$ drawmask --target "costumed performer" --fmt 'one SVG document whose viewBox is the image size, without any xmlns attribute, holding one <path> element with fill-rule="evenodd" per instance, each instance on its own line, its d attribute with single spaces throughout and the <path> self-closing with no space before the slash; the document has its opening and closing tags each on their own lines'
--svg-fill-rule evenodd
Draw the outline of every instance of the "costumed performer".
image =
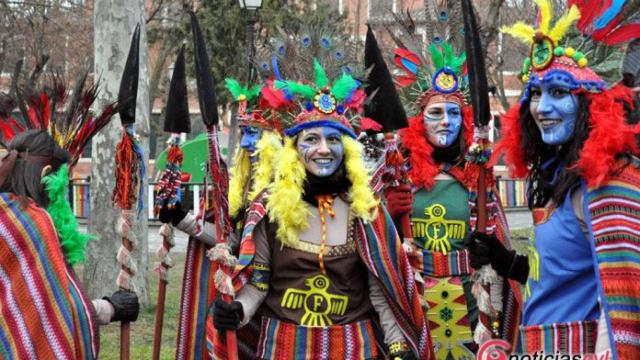
<svg viewBox="0 0 640 360">
<path fill-rule="evenodd" d="M 408 177 L 411 183 L 389 188 L 385 194 L 390 215 L 397 221 L 406 214 L 411 214 L 412 234 L 417 259 L 413 262 L 424 279 L 424 301 L 429 309 L 425 311 L 429 322 L 437 359 L 474 359 L 479 344 L 474 341 L 474 332 L 479 325 L 480 308 L 473 292 L 472 268 L 465 240 L 475 233 L 478 210 L 476 203 L 479 166 L 465 158 L 474 137 L 473 110 L 465 97 L 466 82 L 463 73 L 465 54 L 455 55 L 452 46 L 445 42 L 429 45 L 429 52 L 435 70 L 431 73 L 420 56 L 406 49 L 400 48 L 395 50 L 395 62 L 402 72 L 395 81 L 407 91 L 420 94 L 418 98 L 406 104 L 407 112 L 416 114 L 409 119 L 409 127 L 399 131 L 401 146 L 407 154 Z M 514 345 L 517 332 L 520 293 L 517 284 L 496 277 L 490 300 L 498 314 L 489 326 L 483 325 L 482 330 L 491 332 L 492 337 L 501 338 Z M 488 171 L 485 182 L 487 186 L 487 234 L 510 249 L 510 237 L 503 209 L 498 198 L 493 174 Z"/>
<path fill-rule="evenodd" d="M 593 41 L 600 34 L 598 26 L 605 32 L 626 29 L 616 16 L 604 20 L 592 2 L 582 2 L 588 9 L 571 6 L 552 27 L 553 8 L 550 0 L 538 0 L 539 14 L 538 29 L 520 22 L 502 30 L 532 46 L 530 56 L 524 60 L 522 79 L 526 85 L 521 100 L 502 117 L 503 136 L 495 154 L 503 153 L 513 177 L 526 177 L 528 185 L 527 199 L 535 220 L 527 258 L 506 250 L 492 239 L 482 239 L 471 248 L 479 262 L 490 263 L 499 272 L 510 274 L 517 268 L 518 280 L 524 282 L 521 273 L 528 273 L 521 327 L 522 352 L 536 352 L 578 354 L 597 353 L 617 359 L 638 359 L 640 352 L 640 286 L 636 280 L 640 275 L 640 214 L 640 164 L 636 139 L 639 127 L 627 124 L 625 107 L 631 108 L 632 90 L 619 84 L 608 89 L 605 81 L 589 66 L 606 60 L 595 57 L 587 59 L 588 40 L 583 51 L 560 44 L 567 30 L 577 21 L 579 30 L 587 29 Z M 626 34 L 627 39 L 637 37 L 637 30 Z M 612 36 L 602 36 L 603 41 L 614 40 Z M 602 19 L 600 25 L 592 27 L 596 19 Z M 501 257 L 510 261 L 497 261 Z"/>
<path fill-rule="evenodd" d="M 276 167 L 274 183 L 251 204 L 241 241 L 239 263 L 234 274 L 237 297 L 230 305 L 218 299 L 212 311 L 212 321 L 216 331 L 235 330 L 257 316 L 263 318 L 256 356 L 260 359 L 375 359 L 387 352 L 395 359 L 430 359 L 432 354 L 430 338 L 409 264 L 391 219 L 372 193 L 362 157 L 362 146 L 356 141 L 351 122 L 364 97 L 359 82 L 344 72 L 331 84 L 319 61 L 313 61 L 314 85 L 288 81 L 276 81 L 276 86 L 297 97 L 299 108 L 296 118 L 284 120 L 285 136 L 284 147 Z M 374 327 L 382 331 L 385 348 L 378 349 Z M 214 358 L 224 358 L 223 347 L 215 346 Z"/>
</svg>

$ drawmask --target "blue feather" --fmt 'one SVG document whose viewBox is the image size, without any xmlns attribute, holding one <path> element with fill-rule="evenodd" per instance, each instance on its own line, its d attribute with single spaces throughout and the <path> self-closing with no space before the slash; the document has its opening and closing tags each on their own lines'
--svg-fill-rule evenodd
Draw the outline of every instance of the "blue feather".
<svg viewBox="0 0 640 360">
<path fill-rule="evenodd" d="M 625 0 L 613 0 L 610 7 L 606 9 L 604 13 L 594 22 L 594 29 L 599 30 L 605 28 L 621 11 L 625 3 Z"/>
<path fill-rule="evenodd" d="M 417 72 L 417 64 L 414 63 L 407 59 L 403 58 L 402 57 L 401 61 L 405 68 L 415 75 Z"/>
<path fill-rule="evenodd" d="M 276 55 L 273 55 L 272 59 L 272 63 L 273 71 L 278 81 L 279 80 L 283 80 L 282 76 L 279 69 L 277 57 Z"/>
</svg>

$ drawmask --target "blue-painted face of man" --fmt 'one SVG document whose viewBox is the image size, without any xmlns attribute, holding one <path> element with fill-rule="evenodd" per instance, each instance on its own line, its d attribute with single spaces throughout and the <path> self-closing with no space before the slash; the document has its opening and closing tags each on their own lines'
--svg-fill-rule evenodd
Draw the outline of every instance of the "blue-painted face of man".
<svg viewBox="0 0 640 360">
<path fill-rule="evenodd" d="M 462 112 L 459 105 L 451 102 L 436 102 L 428 105 L 424 111 L 424 124 L 428 141 L 434 146 L 440 148 L 445 148 L 451 146 L 457 139 L 460 133 L 462 122 Z"/>
<path fill-rule="evenodd" d="M 342 132 L 331 127 L 315 127 L 307 129 L 301 131 L 297 141 L 297 148 L 308 172 L 319 177 L 326 177 L 330 176 L 338 169 L 342 162 L 344 157 L 344 147 L 341 140 Z"/>
<path fill-rule="evenodd" d="M 256 145 L 260 138 L 261 133 L 260 129 L 255 127 L 249 126 L 241 126 L 241 134 L 242 132 L 240 143 L 240 147 L 245 149 L 251 153 L 255 152 L 256 148 Z"/>
<path fill-rule="evenodd" d="M 562 145 L 568 141 L 573 137 L 575 129 L 578 105 L 578 100 L 576 95 L 571 92 L 572 79 L 568 75 L 557 74 L 544 80 L 538 84 L 532 84 L 530 91 L 531 98 L 530 103 L 530 111 L 535 122 L 541 133 L 542 141 L 548 145 Z"/>
</svg>

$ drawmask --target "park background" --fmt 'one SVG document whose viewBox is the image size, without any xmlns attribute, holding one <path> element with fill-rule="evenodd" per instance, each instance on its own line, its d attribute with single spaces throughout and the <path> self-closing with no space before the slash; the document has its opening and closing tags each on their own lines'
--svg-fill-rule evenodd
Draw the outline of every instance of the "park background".
<svg viewBox="0 0 640 360">
<path fill-rule="evenodd" d="M 203 29 L 209 52 L 212 73 L 217 82 L 217 95 L 222 124 L 220 143 L 224 154 L 232 154 L 237 142 L 234 108 L 229 93 L 223 89 L 223 78 L 249 79 L 249 59 L 264 49 L 270 38 L 282 29 L 296 31 L 312 25 L 322 27 L 348 39 L 348 44 L 361 58 L 367 25 L 374 30 L 389 63 L 395 47 L 408 37 L 419 38 L 425 47 L 434 39 L 451 35 L 440 31 L 444 24 L 459 15 L 459 1 L 433 0 L 258 0 L 259 6 L 252 8 L 253 0 L 0 0 L 0 92 L 14 93 L 21 88 L 37 87 L 54 74 L 64 78 L 71 89 L 78 74 L 89 71 L 90 81 L 99 84 L 101 91 L 95 105 L 96 110 L 115 100 L 133 29 L 137 23 L 142 25 L 140 82 L 137 103 L 136 125 L 149 165 L 144 213 L 134 228 L 139 242 L 135 255 L 139 272 L 134 279 L 143 308 L 139 319 L 132 327 L 132 358 L 150 359 L 158 281 L 155 251 L 160 242 L 158 223 L 148 207 L 153 198 L 152 184 L 156 178 L 155 160 L 165 148 L 168 135 L 162 131 L 166 98 L 176 55 L 182 45 L 186 45 L 189 100 L 192 130 L 185 140 L 192 140 L 204 132 L 193 75 L 189 11 L 195 12 Z M 73 180 L 69 187 L 72 206 L 84 229 L 99 236 L 87 249 L 87 261 L 76 268 L 91 298 L 99 298 L 114 291 L 119 266 L 115 260 L 120 241 L 117 226 L 120 211 L 111 207 L 111 192 L 114 186 L 115 146 L 120 137 L 121 128 L 117 117 L 95 138 L 73 171 Z M 522 88 L 517 76 L 528 48 L 499 33 L 499 27 L 520 20 L 530 23 L 535 17 L 534 2 L 525 0 L 475 0 L 474 4 L 480 21 L 480 34 L 485 48 L 495 137 L 499 136 L 499 114 L 518 100 Z M 177 265 L 170 270 L 161 358 L 174 357 L 179 295 L 183 271 L 186 236 L 179 234 L 177 245 L 172 251 Z M 529 234 L 530 217 L 525 207 L 525 187 L 523 182 L 510 180 L 504 166 L 498 165 L 494 170 L 500 178 L 499 189 L 521 251 Z M 101 328 L 101 359 L 118 359 L 119 335 L 118 323 Z M 199 193 L 201 180 L 194 177 L 185 196 L 187 208 L 191 207 Z M 564 1 L 554 0 L 555 5 L 562 8 Z"/>
</svg>

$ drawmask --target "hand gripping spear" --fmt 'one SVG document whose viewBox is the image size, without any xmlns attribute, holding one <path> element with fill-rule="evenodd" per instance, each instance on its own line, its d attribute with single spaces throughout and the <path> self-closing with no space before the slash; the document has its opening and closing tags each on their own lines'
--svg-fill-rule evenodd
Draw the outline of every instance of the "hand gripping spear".
<svg viewBox="0 0 640 360">
<path fill-rule="evenodd" d="M 133 34 L 129 52 L 122 77 L 118 97 L 118 101 L 122 106 L 119 111 L 123 130 L 121 141 L 117 146 L 116 161 L 116 182 L 111 201 L 121 209 L 121 215 L 120 228 L 122 243 L 117 255 L 117 259 L 121 266 L 121 269 L 116 282 L 121 290 L 130 291 L 135 291 L 132 277 L 138 272 L 131 254 L 135 247 L 137 241 L 130 230 L 133 222 L 133 212 L 140 216 L 144 191 L 143 183 L 145 174 L 143 153 L 135 134 L 134 128 L 139 69 L 139 51 L 140 27 L 138 23 Z M 129 329 L 129 323 L 122 321 L 121 326 L 121 342 L 120 359 L 129 359 Z M 132 210 L 133 206 L 137 206 L 137 210 Z"/>
<path fill-rule="evenodd" d="M 184 50 L 184 45 L 180 51 L 176 60 L 169 91 L 164 126 L 164 131 L 170 133 L 169 146 L 166 163 L 166 168 L 155 189 L 156 193 L 154 210 L 156 217 L 166 201 L 169 208 L 175 207 L 177 202 L 181 201 L 181 168 L 183 157 L 180 134 L 191 132 L 190 125 L 186 80 Z M 156 270 L 159 276 L 159 283 L 154 332 L 153 354 L 151 359 L 158 360 L 160 355 L 166 288 L 168 281 L 168 270 L 173 266 L 173 262 L 169 255 L 170 250 L 175 244 L 173 237 L 173 229 L 170 223 L 162 225 L 159 231 L 163 238 L 163 242 L 158 248 L 156 252 L 160 262 Z"/>
<path fill-rule="evenodd" d="M 487 218 L 486 163 L 489 157 L 490 145 L 488 137 L 489 129 L 488 123 L 490 119 L 490 109 L 487 80 L 483 53 L 477 23 L 472 5 L 470 0 L 462 0 L 462 8 L 464 23 L 464 38 L 467 57 L 467 63 L 471 101 L 474 113 L 474 144 L 471 145 L 468 156 L 468 160 L 478 165 L 479 169 L 477 188 L 477 214 L 476 231 L 485 233 L 487 227 Z M 473 291 L 478 301 L 479 313 L 479 322 L 474 332 L 474 341 L 480 345 L 489 339 L 498 335 L 494 322 L 497 317 L 497 312 L 491 302 L 493 283 L 499 280 L 490 265 L 486 265 L 474 273 L 474 280 Z"/>
<path fill-rule="evenodd" d="M 231 255 L 226 242 L 231 230 L 228 212 L 228 176 L 226 164 L 221 156 L 217 132 L 218 118 L 214 79 L 210 71 L 208 58 L 202 33 L 195 14 L 191 12 L 191 22 L 194 39 L 194 46 L 195 68 L 197 82 L 199 102 L 202 118 L 207 130 L 209 149 L 207 172 L 205 179 L 205 189 L 204 208 L 214 214 L 215 233 L 217 241 L 216 246 L 210 251 L 209 256 L 213 262 L 214 280 L 216 288 L 222 295 L 223 300 L 229 303 L 233 300 L 234 292 L 231 276 L 237 260 Z M 226 347 L 228 359 L 237 360 L 237 348 L 236 333 L 232 331 L 226 331 Z M 209 175 L 211 179 L 211 191 L 208 190 L 207 182 Z"/>
<path fill-rule="evenodd" d="M 394 131 L 408 127 L 407 117 L 392 78 L 372 30 L 368 28 L 365 45 L 365 67 L 370 72 L 368 78 L 368 86 L 364 89 L 371 99 L 365 108 L 365 116 L 374 120 L 380 124 L 385 134 L 385 154 L 384 169 L 382 173 L 382 178 L 385 188 L 396 187 L 406 182 L 407 176 L 403 157 L 398 148 Z M 413 241 L 410 214 L 404 214 L 400 220 L 400 227 L 403 237 L 403 245 L 413 267 L 417 269 L 417 263 L 416 251 Z M 417 270 L 415 274 L 419 291 L 422 291 L 422 278 Z"/>
</svg>

